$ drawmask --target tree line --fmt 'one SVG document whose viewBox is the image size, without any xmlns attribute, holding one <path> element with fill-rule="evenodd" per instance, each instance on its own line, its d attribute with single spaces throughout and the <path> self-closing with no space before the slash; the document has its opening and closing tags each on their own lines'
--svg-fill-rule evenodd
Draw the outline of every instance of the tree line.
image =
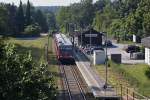
<svg viewBox="0 0 150 100">
<path fill-rule="evenodd" d="M 38 33 L 45 33 L 49 31 L 49 29 L 54 29 L 56 28 L 55 23 L 55 17 L 53 13 L 51 12 L 46 13 L 40 10 L 41 9 L 36 9 L 30 2 L 29 0 L 28 0 L 27 4 L 22 4 L 22 1 L 20 1 L 20 3 L 19 7 L 18 7 L 13 4 L 8 4 L 0 3 L 0 34 L 7 35 L 13 35 L 17 36 L 24 35 L 31 35 L 36 36 L 40 34 Z M 51 19 L 54 19 L 54 21 L 51 21 Z"/>
<path fill-rule="evenodd" d="M 143 37 L 150 35 L 150 0 L 104 0 L 98 0 L 97 2 L 93 3 L 92 0 L 83 0 L 79 3 L 78 3 L 70 4 L 72 5 L 66 7 L 62 7 L 61 9 L 57 15 L 56 19 L 60 28 L 63 32 L 66 32 L 68 24 L 68 23 L 72 23 L 74 24 L 76 29 L 80 30 L 81 29 L 88 28 L 86 27 L 91 26 L 98 31 L 105 32 L 109 33 L 109 34 L 115 36 L 113 37 L 125 38 L 130 35 L 135 34 L 140 36 Z"/>
</svg>

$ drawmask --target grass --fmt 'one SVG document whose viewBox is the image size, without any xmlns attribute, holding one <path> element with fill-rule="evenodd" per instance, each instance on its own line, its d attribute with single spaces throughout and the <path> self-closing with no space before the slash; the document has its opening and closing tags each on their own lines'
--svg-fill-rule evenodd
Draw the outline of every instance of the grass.
<svg viewBox="0 0 150 100">
<path fill-rule="evenodd" d="M 129 78 L 130 76 L 137 81 L 137 85 L 136 85 L 138 89 L 139 92 L 145 95 L 150 96 L 150 78 L 149 80 L 145 74 L 145 72 L 148 66 L 143 64 L 139 64 L 137 65 L 123 65 L 119 66 L 128 74 Z M 133 81 L 135 80 L 131 81 L 131 82 L 135 83 Z"/>
<path fill-rule="evenodd" d="M 54 48 L 53 44 L 52 40 L 53 42 L 52 37 L 50 37 L 49 40 L 48 53 L 48 61 L 49 65 L 48 70 L 53 74 L 55 78 L 55 82 L 57 82 L 58 81 L 60 77 L 59 72 L 57 61 L 57 60 Z"/>
<path fill-rule="evenodd" d="M 42 61 L 46 61 L 45 56 L 46 56 L 45 53 L 46 49 L 45 51 L 45 44 L 47 44 L 48 42 L 48 38 L 46 37 L 41 37 L 32 39 L 28 38 L 9 38 L 7 42 L 16 44 L 18 46 L 19 52 L 26 51 L 24 52 L 31 51 L 33 57 L 33 61 L 34 59 L 36 63 L 40 63 Z M 48 63 L 49 61 L 48 70 L 53 74 L 54 78 L 54 79 L 57 85 L 57 81 L 59 76 L 58 72 L 59 74 L 58 66 L 57 68 L 56 62 L 57 60 L 54 53 L 52 49 L 52 39 L 50 36 L 49 40 L 49 45 L 48 49 L 49 47 L 48 54 Z"/>
<path fill-rule="evenodd" d="M 123 86 L 128 87 L 131 89 L 133 89 L 133 88 L 140 93 L 146 96 L 149 96 L 150 98 L 150 78 L 149 80 L 145 74 L 145 70 L 147 69 L 148 65 L 142 64 L 133 65 L 121 64 L 116 64 L 112 62 L 110 63 L 111 67 L 108 68 L 109 75 L 108 73 L 109 81 L 109 83 L 113 85 L 119 84 L 123 84 Z M 105 69 L 104 65 L 99 65 L 101 66 L 96 66 L 96 68 L 102 77 L 103 76 L 105 79 Z"/>
<path fill-rule="evenodd" d="M 33 58 L 36 62 L 40 62 L 39 61 L 44 59 L 44 48 L 46 41 L 47 43 L 47 38 L 45 37 L 38 37 L 40 38 L 28 39 L 14 38 L 9 38 L 8 42 L 16 44 L 19 48 L 19 50 L 20 52 L 25 51 L 25 52 L 30 51 L 31 51 Z"/>
<path fill-rule="evenodd" d="M 135 44 L 135 43 L 131 41 L 126 41 L 123 40 L 119 41 L 119 43 L 126 44 Z"/>
</svg>

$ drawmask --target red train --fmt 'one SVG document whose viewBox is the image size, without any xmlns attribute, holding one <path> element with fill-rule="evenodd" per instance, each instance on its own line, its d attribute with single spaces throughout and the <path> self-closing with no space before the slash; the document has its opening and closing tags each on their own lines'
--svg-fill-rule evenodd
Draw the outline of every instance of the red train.
<svg viewBox="0 0 150 100">
<path fill-rule="evenodd" d="M 55 34 L 54 36 L 55 44 L 55 48 L 58 60 L 60 60 L 62 62 L 69 63 L 67 62 L 72 63 L 74 62 L 73 53 L 73 46 L 70 40 L 68 40 L 70 39 L 65 36 L 67 35 L 61 34 Z"/>
</svg>

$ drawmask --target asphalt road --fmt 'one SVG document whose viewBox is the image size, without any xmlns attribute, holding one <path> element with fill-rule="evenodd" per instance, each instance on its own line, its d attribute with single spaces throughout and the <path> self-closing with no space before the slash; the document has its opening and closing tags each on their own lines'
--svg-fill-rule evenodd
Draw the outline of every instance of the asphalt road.
<svg viewBox="0 0 150 100">
<path fill-rule="evenodd" d="M 144 60 L 131 60 L 130 57 L 130 53 L 126 53 L 123 49 L 126 45 L 127 47 L 127 44 L 121 44 L 113 43 L 113 47 L 108 48 L 108 52 L 107 50 L 109 59 L 110 57 L 110 55 L 113 54 L 122 54 L 122 63 L 131 64 L 135 64 L 144 63 Z"/>
</svg>

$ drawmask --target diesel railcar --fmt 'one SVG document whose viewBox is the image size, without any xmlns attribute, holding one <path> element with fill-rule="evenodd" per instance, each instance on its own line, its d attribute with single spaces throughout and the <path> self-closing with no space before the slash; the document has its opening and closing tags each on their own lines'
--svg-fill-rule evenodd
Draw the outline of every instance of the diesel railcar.
<svg viewBox="0 0 150 100">
<path fill-rule="evenodd" d="M 73 47 L 72 43 L 68 37 L 66 35 L 59 33 L 60 34 L 56 34 L 54 35 L 55 43 L 55 48 L 58 60 L 62 61 L 60 62 L 73 63 L 74 62 L 73 53 Z"/>
</svg>

